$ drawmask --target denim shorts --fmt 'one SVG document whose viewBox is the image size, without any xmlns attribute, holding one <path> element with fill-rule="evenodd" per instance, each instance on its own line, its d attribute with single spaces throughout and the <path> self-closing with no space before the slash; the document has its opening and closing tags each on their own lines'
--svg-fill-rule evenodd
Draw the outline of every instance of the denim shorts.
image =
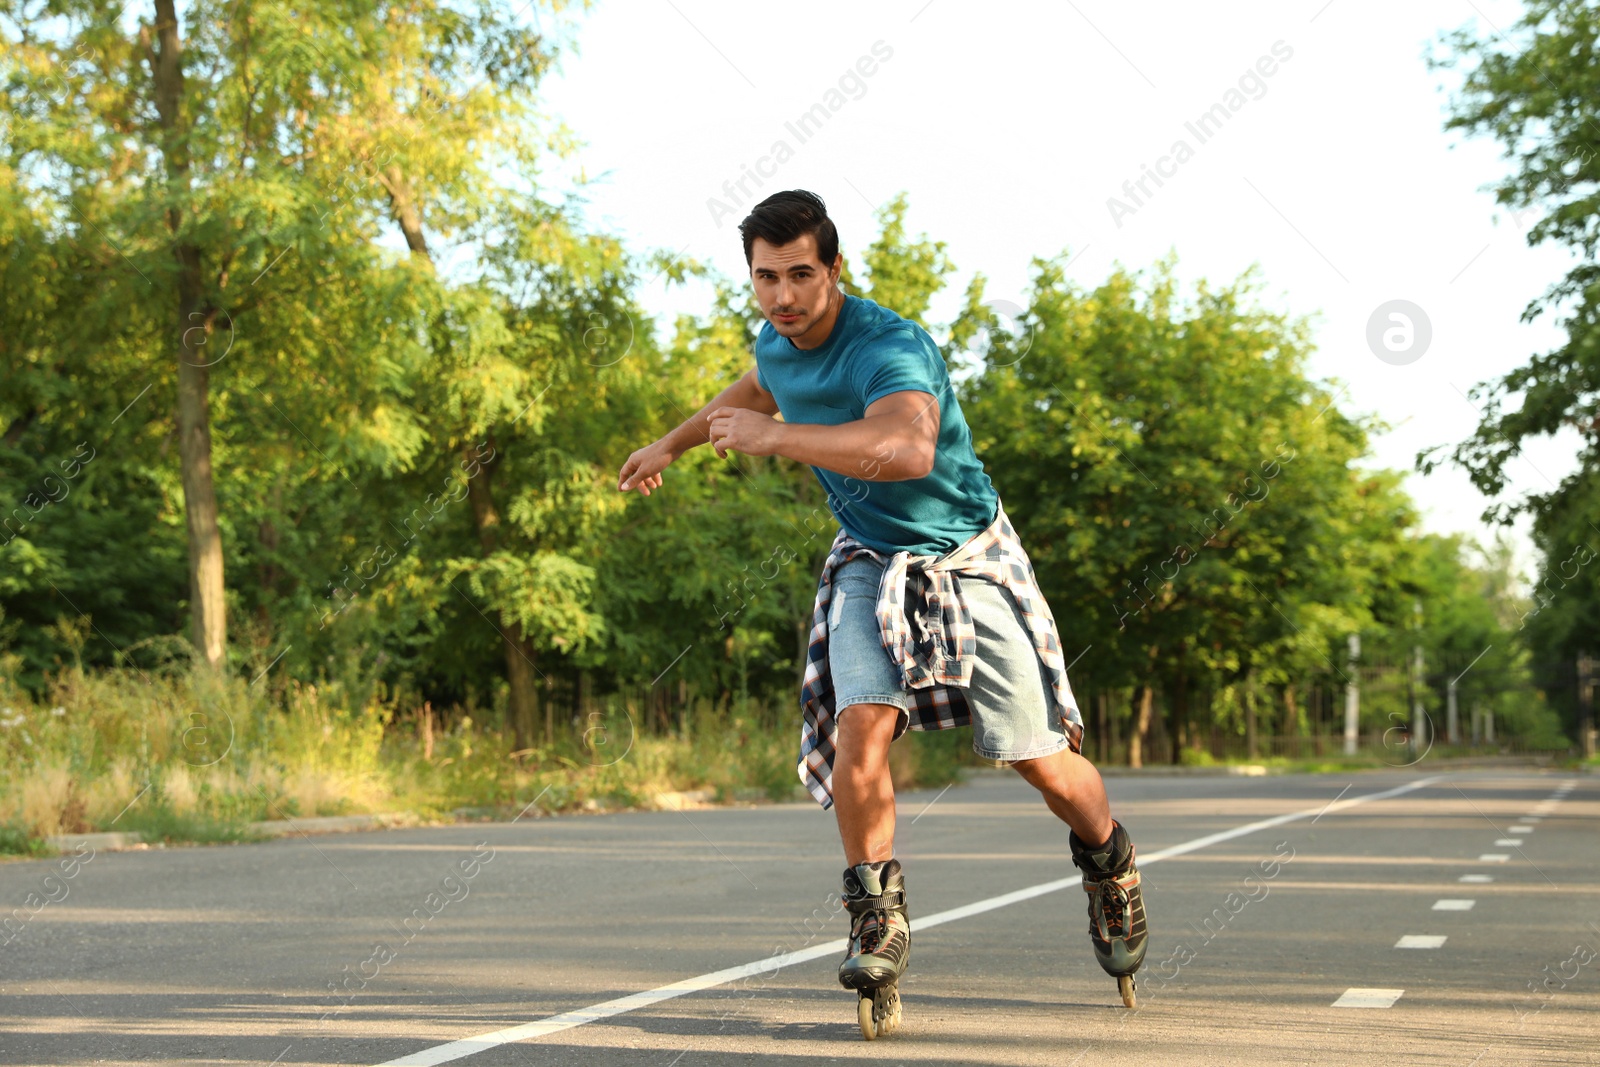
<svg viewBox="0 0 1600 1067">
<path fill-rule="evenodd" d="M 972 616 L 977 640 L 977 653 L 967 697 L 973 720 L 973 750 L 981 757 L 1000 762 L 1043 757 L 1069 747 L 1065 730 L 1054 710 L 1046 676 L 1023 617 L 1005 587 L 986 579 L 962 575 L 961 590 Z M 908 712 L 912 697 L 901 685 L 899 672 L 882 643 L 875 607 L 884 566 L 867 554 L 857 555 L 835 570 L 829 617 L 828 659 L 837 715 L 853 703 L 887 704 Z"/>
</svg>

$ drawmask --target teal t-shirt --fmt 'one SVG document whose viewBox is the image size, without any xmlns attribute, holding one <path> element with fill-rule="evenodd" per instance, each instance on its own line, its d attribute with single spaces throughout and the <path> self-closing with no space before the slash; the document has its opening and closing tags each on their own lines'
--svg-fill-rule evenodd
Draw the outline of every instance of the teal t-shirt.
<svg viewBox="0 0 1600 1067">
<path fill-rule="evenodd" d="M 897 481 L 868 481 L 865 476 L 880 459 L 864 455 L 860 477 L 811 467 L 827 494 L 830 508 L 845 531 L 870 548 L 884 552 L 907 551 L 919 555 L 944 555 L 990 525 L 996 514 L 998 496 L 974 451 L 970 434 L 938 348 L 924 329 L 869 300 L 848 295 L 828 339 L 815 349 L 801 350 L 767 323 L 761 329 L 754 348 L 759 384 L 774 397 L 787 423 L 833 425 L 863 419 L 866 407 L 887 394 L 905 390 L 923 391 L 939 399 L 940 425 L 933 468 L 925 478 Z"/>
</svg>

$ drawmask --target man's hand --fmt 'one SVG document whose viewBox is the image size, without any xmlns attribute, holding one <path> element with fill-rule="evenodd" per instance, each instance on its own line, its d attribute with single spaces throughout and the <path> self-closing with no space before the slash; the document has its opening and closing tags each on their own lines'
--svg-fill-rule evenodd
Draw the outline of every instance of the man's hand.
<svg viewBox="0 0 1600 1067">
<path fill-rule="evenodd" d="M 733 407 L 721 407 L 711 412 L 710 439 L 719 457 L 725 458 L 729 450 L 753 456 L 774 455 L 780 445 L 785 426 L 766 414 L 745 408 Z"/>
<path fill-rule="evenodd" d="M 647 496 L 662 484 L 661 472 L 677 458 L 660 440 L 632 453 L 619 472 L 618 490 L 626 492 L 635 489 Z"/>
</svg>

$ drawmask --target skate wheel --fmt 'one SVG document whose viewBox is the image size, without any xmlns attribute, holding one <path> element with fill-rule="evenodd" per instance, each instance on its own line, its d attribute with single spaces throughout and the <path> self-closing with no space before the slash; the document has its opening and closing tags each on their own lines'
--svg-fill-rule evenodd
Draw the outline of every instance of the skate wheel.
<svg viewBox="0 0 1600 1067">
<path fill-rule="evenodd" d="M 899 1027 L 902 1017 L 901 1001 L 896 987 L 889 988 L 881 1014 L 880 1027 L 880 1035 L 886 1035 L 895 1032 Z"/>
<path fill-rule="evenodd" d="M 1119 976 L 1118 981 L 1119 992 L 1126 1008 L 1133 1009 L 1137 1007 L 1135 976 L 1131 975 Z"/>
<path fill-rule="evenodd" d="M 877 1024 L 874 1019 L 873 1000 L 871 995 L 859 997 L 858 1004 L 858 1021 L 864 1040 L 873 1041 L 879 1034 Z"/>
<path fill-rule="evenodd" d="M 858 1022 L 865 1040 L 870 1041 L 890 1034 L 897 1030 L 902 1019 L 902 1008 L 897 986 L 891 985 L 863 992 L 858 1001 Z"/>
</svg>

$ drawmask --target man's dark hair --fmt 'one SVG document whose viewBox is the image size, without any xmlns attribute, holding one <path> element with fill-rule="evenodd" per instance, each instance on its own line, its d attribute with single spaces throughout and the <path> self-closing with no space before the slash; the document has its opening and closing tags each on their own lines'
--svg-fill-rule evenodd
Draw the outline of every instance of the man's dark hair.
<svg viewBox="0 0 1600 1067">
<path fill-rule="evenodd" d="M 759 237 L 774 245 L 786 245 L 808 233 L 814 236 L 817 245 L 818 257 L 824 269 L 830 269 L 838 254 L 838 235 L 834 224 L 827 214 L 825 203 L 819 196 L 804 190 L 791 190 L 773 194 L 756 205 L 739 226 L 748 266 L 752 260 L 753 242 Z"/>
</svg>

